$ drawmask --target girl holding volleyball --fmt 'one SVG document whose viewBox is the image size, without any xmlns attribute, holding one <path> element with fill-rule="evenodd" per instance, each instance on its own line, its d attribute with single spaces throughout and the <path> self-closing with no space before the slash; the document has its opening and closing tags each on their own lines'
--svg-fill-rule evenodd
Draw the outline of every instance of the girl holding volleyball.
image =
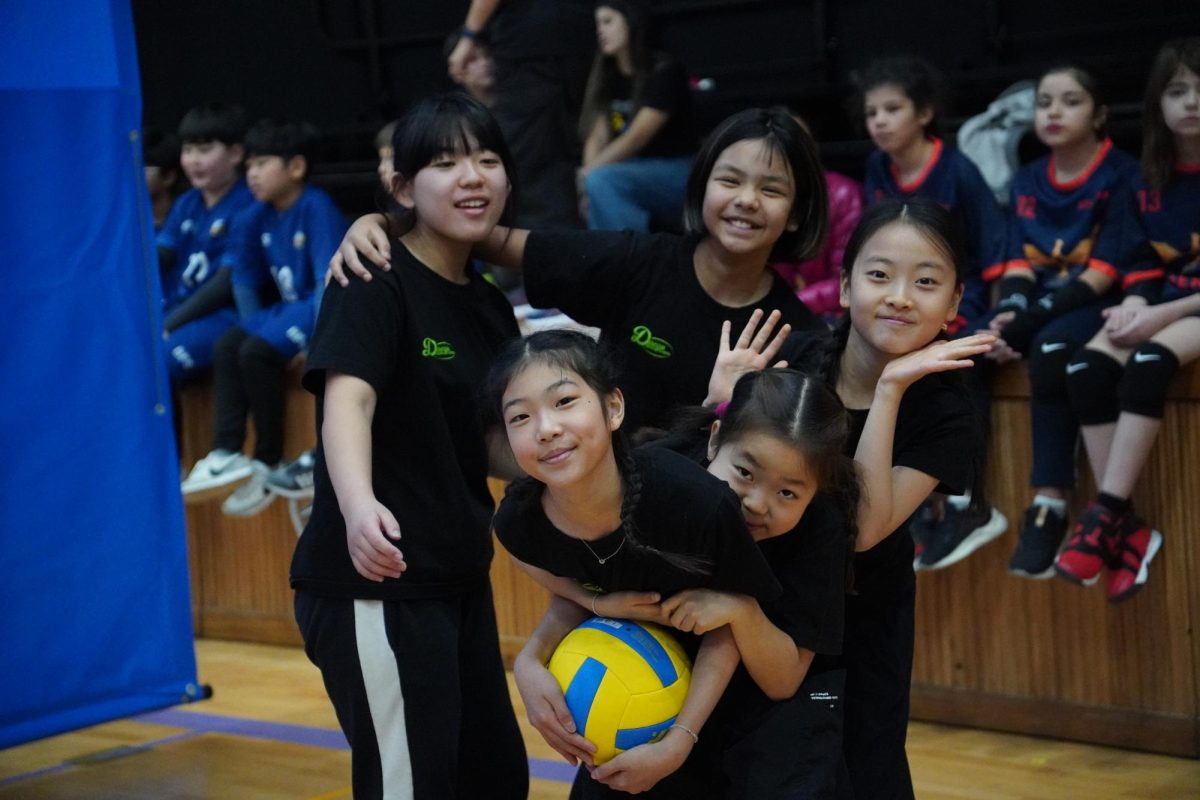
<svg viewBox="0 0 1200 800">
<path fill-rule="evenodd" d="M 665 449 L 630 450 L 621 430 L 625 406 L 610 361 L 592 338 L 574 331 L 544 331 L 507 345 L 491 369 L 487 392 L 489 410 L 502 420 L 515 461 L 529 476 L 512 483 L 493 520 L 497 535 L 521 567 L 550 590 L 566 593 L 581 585 L 593 592 L 582 606 L 560 598 L 553 602 L 523 657 L 549 643 L 549 650 L 593 609 L 598 613 L 658 618 L 656 601 L 686 589 L 702 587 L 770 601 L 781 589 L 746 529 L 735 494 L 689 459 Z M 701 729 L 737 666 L 738 652 L 731 630 L 726 626 L 704 634 L 696 652 L 692 684 L 683 708 L 663 739 L 628 750 L 591 771 L 581 787 L 584 797 L 605 796 L 610 790 L 641 792 L 655 787 L 656 796 L 681 796 L 701 789 L 690 782 L 690 771 L 678 771 L 698 743 Z M 591 748 L 581 740 L 564 743 L 550 741 L 564 756 L 590 761 Z M 542 666 L 550 651 L 541 651 L 536 659 L 543 678 L 551 679 Z M 600 605 L 604 593 L 629 591 L 610 603 Z M 529 666 L 517 663 L 518 676 Z"/>
<path fill-rule="evenodd" d="M 809 669 L 816 653 L 834 655 L 840 652 L 846 555 L 853 538 L 858 483 L 851 460 L 843 454 L 847 420 L 839 400 L 816 379 L 785 369 L 755 371 L 771 361 L 781 340 L 768 341 L 777 313 L 755 334 L 761 315 L 757 312 L 732 348 L 726 325 L 708 396 L 717 407 L 692 409 L 680 418 L 677 432 L 657 443 L 707 464 L 709 473 L 725 481 L 738 497 L 741 515 L 784 591 L 774 600 L 702 583 L 674 594 L 665 586 L 650 594 L 615 591 L 623 586 L 587 584 L 606 593 L 592 595 L 577 582 L 540 576 L 545 585 L 576 604 L 556 601 L 513 667 L 531 721 L 553 747 L 570 760 L 588 761 L 592 748 L 575 730 L 558 685 L 543 666 L 564 634 L 591 609 L 611 616 L 631 616 L 666 623 L 688 633 L 730 632 L 745 667 L 737 671 L 706 730 L 703 757 L 690 759 L 684 771 L 656 789 L 656 796 L 721 797 L 821 797 L 831 789 L 840 759 L 840 672 Z M 610 778 L 613 767 L 604 764 L 591 775 L 619 789 L 632 786 Z M 599 791 L 581 775 L 577 787 L 588 797 Z M 496 522 L 502 541 L 506 541 L 503 509 Z M 637 456 L 661 454 L 658 446 L 638 451 Z M 643 490 L 641 501 L 653 504 L 656 499 Z"/>
<path fill-rule="evenodd" d="M 394 135 L 394 197 L 409 210 L 407 231 L 397 240 L 395 269 L 378 277 L 380 286 L 329 286 L 314 333 L 303 384 L 316 395 L 320 440 L 315 459 L 315 494 L 311 519 L 299 539 L 291 567 L 296 616 L 309 658 L 317 665 L 352 752 L 353 791 L 355 798 L 525 798 L 529 770 L 501 662 L 488 571 L 493 553 L 488 529 L 493 506 L 486 482 L 489 460 L 475 392 L 502 340 L 519 333 L 506 299 L 468 267 L 469 251 L 506 213 L 512 188 L 512 163 L 496 122 L 483 106 L 464 95 L 445 95 L 420 102 L 400 121 Z"/>
</svg>

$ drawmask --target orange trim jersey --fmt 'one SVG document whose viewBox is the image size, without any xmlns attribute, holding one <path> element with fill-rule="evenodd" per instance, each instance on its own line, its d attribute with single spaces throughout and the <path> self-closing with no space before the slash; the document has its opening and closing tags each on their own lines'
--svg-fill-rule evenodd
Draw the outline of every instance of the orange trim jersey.
<svg viewBox="0 0 1200 800">
<path fill-rule="evenodd" d="M 1157 300 L 1164 278 L 1172 295 L 1189 294 L 1200 290 L 1200 165 L 1177 164 L 1168 184 L 1160 188 L 1151 187 L 1139 178 L 1135 183 L 1135 192 L 1147 246 L 1143 250 L 1144 256 L 1125 277 L 1132 283 L 1131 291 L 1143 288 L 1139 293 L 1151 300 Z"/>
<path fill-rule="evenodd" d="M 960 305 L 961 317 L 971 319 L 985 312 L 988 304 L 984 281 L 1001 273 L 1005 261 L 1006 223 L 1003 213 L 975 164 L 959 151 L 944 145 L 940 138 L 931 139 L 934 147 L 931 157 L 918 176 L 909 183 L 900 183 L 894 164 L 883 150 L 875 150 L 868 157 L 864 178 L 864 190 L 867 206 L 885 198 L 907 199 L 916 196 L 924 196 L 933 199 L 956 216 L 967 238 L 968 254 L 970 262 L 964 295 Z"/>
<path fill-rule="evenodd" d="M 1111 278 L 1118 287 L 1125 285 L 1136 258 L 1137 247 L 1143 240 L 1134 202 L 1133 183 L 1138 172 L 1137 162 L 1106 139 L 1092 162 L 1080 176 L 1069 182 L 1056 181 L 1053 154 L 1021 168 L 1013 182 L 1007 261 L 986 278 L 994 278 L 1015 269 L 1032 268 L 1037 279 L 1038 296 L 1048 294 L 1089 269 Z"/>
</svg>

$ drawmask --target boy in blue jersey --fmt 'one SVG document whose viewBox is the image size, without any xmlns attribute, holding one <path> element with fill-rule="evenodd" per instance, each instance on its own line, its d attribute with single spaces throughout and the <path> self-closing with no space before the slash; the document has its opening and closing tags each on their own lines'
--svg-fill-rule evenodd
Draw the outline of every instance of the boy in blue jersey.
<svg viewBox="0 0 1200 800">
<path fill-rule="evenodd" d="M 307 124 L 265 120 L 255 125 L 246 136 L 247 180 L 257 202 L 235 219 L 230 244 L 219 261 L 219 271 L 228 271 L 240 319 L 218 340 L 213 358 L 216 399 L 213 451 L 196 465 L 182 485 L 185 494 L 233 483 L 232 473 L 251 478 L 226 500 L 222 510 L 233 515 L 249 515 L 263 510 L 273 497 L 264 485 L 268 472 L 282 458 L 285 367 L 307 345 L 320 304 L 328 262 L 346 229 L 344 218 L 326 193 L 305 183 L 316 132 Z M 256 438 L 253 460 L 243 454 L 247 413 L 254 417 Z"/>
<path fill-rule="evenodd" d="M 215 341 L 236 321 L 228 274 L 216 269 L 229 240 L 230 223 L 235 215 L 253 203 L 253 197 L 239 173 L 244 154 L 245 115 L 239 107 L 220 104 L 209 104 L 190 109 L 181 122 L 178 135 L 182 143 L 181 166 L 193 188 L 177 198 L 157 236 L 163 295 L 164 327 L 164 349 L 168 373 L 174 383 L 192 377 L 211 364 Z"/>
</svg>

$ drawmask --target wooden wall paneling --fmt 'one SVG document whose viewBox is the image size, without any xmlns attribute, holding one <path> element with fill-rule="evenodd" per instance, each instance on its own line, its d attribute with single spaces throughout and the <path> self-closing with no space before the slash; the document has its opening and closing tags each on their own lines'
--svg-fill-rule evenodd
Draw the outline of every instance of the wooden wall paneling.
<svg viewBox="0 0 1200 800">
<path fill-rule="evenodd" d="M 1143 591 L 1119 605 L 1107 602 L 1102 586 L 1078 587 L 1061 580 L 1032 581 L 1007 574 L 1007 562 L 1016 543 L 1021 513 L 1029 500 L 1028 476 L 1031 462 L 1027 380 L 1019 367 L 999 371 L 994 389 L 992 449 L 988 467 L 991 499 L 1009 519 L 1009 532 L 965 561 L 943 571 L 919 573 L 913 714 L 916 718 L 1051 735 L 1194 756 L 1200 755 L 1197 733 L 1200 709 L 1197 673 L 1200 648 L 1191 632 L 1198 613 L 1195 537 L 1186 534 L 1200 526 L 1200 508 L 1185 487 L 1200 465 L 1200 369 L 1186 369 L 1173 384 L 1162 435 L 1133 499 L 1141 514 L 1165 534 L 1164 549 L 1151 567 L 1151 579 Z M 1072 506 L 1074 515 L 1096 490 L 1081 450 L 1079 486 Z"/>
<path fill-rule="evenodd" d="M 288 585 L 288 570 L 296 538 L 285 501 L 278 499 L 257 516 L 242 518 L 228 517 L 219 509 L 227 490 L 209 498 L 187 503 L 186 512 L 191 573 L 194 623 L 197 635 L 226 639 L 297 645 L 300 641 L 292 610 L 292 593 Z M 183 420 L 180 445 L 182 469 L 186 471 L 210 450 L 213 424 L 213 394 L 210 382 L 199 382 L 183 387 L 179 394 L 179 410 Z M 288 371 L 285 416 L 285 458 L 293 458 L 315 442 L 315 408 L 312 396 L 298 384 L 303 365 L 298 364 Z M 248 454 L 253 441 L 253 423 L 248 424 Z"/>
</svg>

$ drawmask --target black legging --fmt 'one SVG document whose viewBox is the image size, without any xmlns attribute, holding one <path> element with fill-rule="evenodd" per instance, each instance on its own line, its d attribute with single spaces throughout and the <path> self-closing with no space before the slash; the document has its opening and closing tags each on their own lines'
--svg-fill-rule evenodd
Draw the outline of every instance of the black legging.
<svg viewBox="0 0 1200 800">
<path fill-rule="evenodd" d="M 240 452 L 245 442 L 247 413 L 253 415 L 256 434 L 254 458 L 268 465 L 275 465 L 281 460 L 283 447 L 284 373 L 287 359 L 263 339 L 249 334 L 238 326 L 233 326 L 217 342 L 214 349 L 214 375 L 216 416 L 213 443 L 214 448 Z"/>
</svg>

